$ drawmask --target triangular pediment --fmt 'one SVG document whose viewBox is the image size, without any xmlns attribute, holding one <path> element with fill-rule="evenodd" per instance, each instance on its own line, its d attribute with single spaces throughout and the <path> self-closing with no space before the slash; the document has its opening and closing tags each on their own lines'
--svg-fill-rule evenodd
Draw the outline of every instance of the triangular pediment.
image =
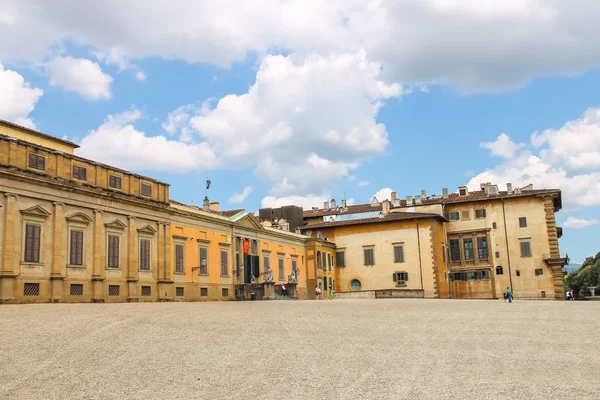
<svg viewBox="0 0 600 400">
<path fill-rule="evenodd" d="M 48 217 L 51 214 L 42 207 L 38 205 L 35 206 L 21 210 L 20 211 L 22 214 L 27 215 L 44 218 Z"/>
<path fill-rule="evenodd" d="M 145 226 L 136 230 L 138 230 L 138 232 L 143 233 L 153 234 L 157 232 L 152 226 L 148 225 Z"/>
<path fill-rule="evenodd" d="M 263 230 L 264 228 L 253 214 L 247 214 L 241 218 L 237 221 L 235 223 L 236 226 L 253 229 L 259 230 Z"/>
<path fill-rule="evenodd" d="M 88 223 L 92 222 L 92 219 L 86 214 L 81 212 L 77 212 L 70 215 L 66 218 L 69 222 L 76 222 L 88 224 Z"/>
<path fill-rule="evenodd" d="M 123 229 L 127 227 L 124 223 L 117 219 L 116 219 L 111 222 L 105 224 L 105 226 L 106 228 Z"/>
</svg>

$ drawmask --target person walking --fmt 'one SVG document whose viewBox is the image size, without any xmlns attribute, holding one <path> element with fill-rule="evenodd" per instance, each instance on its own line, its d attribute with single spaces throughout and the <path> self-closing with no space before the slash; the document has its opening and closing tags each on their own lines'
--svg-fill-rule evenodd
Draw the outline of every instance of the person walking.
<svg viewBox="0 0 600 400">
<path fill-rule="evenodd" d="M 510 288 L 508 287 L 507 286 L 506 295 L 507 293 L 508 302 L 511 303 L 512 303 L 512 292 Z"/>
<path fill-rule="evenodd" d="M 333 300 L 333 292 L 332 287 L 333 286 L 329 285 L 329 300 Z"/>
<path fill-rule="evenodd" d="M 287 297 L 287 288 L 285 284 L 282 284 L 282 293 L 284 297 Z"/>
</svg>

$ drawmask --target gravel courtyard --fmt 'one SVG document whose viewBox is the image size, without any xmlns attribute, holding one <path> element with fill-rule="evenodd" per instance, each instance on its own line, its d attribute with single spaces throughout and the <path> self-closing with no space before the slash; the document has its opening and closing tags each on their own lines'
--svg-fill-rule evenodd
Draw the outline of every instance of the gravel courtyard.
<svg viewBox="0 0 600 400">
<path fill-rule="evenodd" d="M 600 302 L 562 302 L 518 301 L 509 305 L 500 301 L 403 299 L 391 300 L 281 301 L 263 302 L 0 305 L 0 399 L 7 399 L 432 399 L 449 398 L 472 399 L 546 399 L 550 398 L 597 399 L 600 391 Z"/>
</svg>

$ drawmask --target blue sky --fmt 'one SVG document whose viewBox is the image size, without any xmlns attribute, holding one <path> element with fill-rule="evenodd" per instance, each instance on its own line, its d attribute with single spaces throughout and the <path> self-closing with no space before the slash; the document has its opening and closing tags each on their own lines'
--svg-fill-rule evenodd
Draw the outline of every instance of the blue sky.
<svg viewBox="0 0 600 400">
<path fill-rule="evenodd" d="M 509 1 L 497 4 L 472 0 L 336 1 L 259 0 L 252 5 L 232 0 L 215 3 L 176 1 L 86 2 L 82 7 L 69 0 L 59 0 L 53 7 L 29 1 L 8 1 L 0 13 L 0 71 L 0 117 L 81 143 L 78 154 L 170 182 L 172 199 L 200 203 L 205 195 L 204 181 L 207 176 L 213 182 L 208 196 L 224 208 L 256 208 L 294 203 L 308 207 L 332 198 L 362 203 L 377 194 L 380 200 L 394 190 L 402 197 L 419 193 L 421 189 L 440 194 L 442 186 L 454 191 L 461 184 L 477 187 L 482 180 L 518 186 L 557 187 L 563 190 L 563 210 L 556 216 L 565 230 L 560 249 L 576 262 L 600 250 L 596 239 L 600 233 L 600 38 L 591 27 L 600 22 L 600 14 L 587 0 Z"/>
</svg>

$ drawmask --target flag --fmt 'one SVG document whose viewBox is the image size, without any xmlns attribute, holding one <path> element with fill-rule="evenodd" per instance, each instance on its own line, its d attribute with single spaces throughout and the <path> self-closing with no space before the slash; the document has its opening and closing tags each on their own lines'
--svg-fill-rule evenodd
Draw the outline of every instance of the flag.
<svg viewBox="0 0 600 400">
<path fill-rule="evenodd" d="M 207 179 L 206 182 L 206 189 L 209 189 L 211 184 L 211 181 Z"/>
</svg>

